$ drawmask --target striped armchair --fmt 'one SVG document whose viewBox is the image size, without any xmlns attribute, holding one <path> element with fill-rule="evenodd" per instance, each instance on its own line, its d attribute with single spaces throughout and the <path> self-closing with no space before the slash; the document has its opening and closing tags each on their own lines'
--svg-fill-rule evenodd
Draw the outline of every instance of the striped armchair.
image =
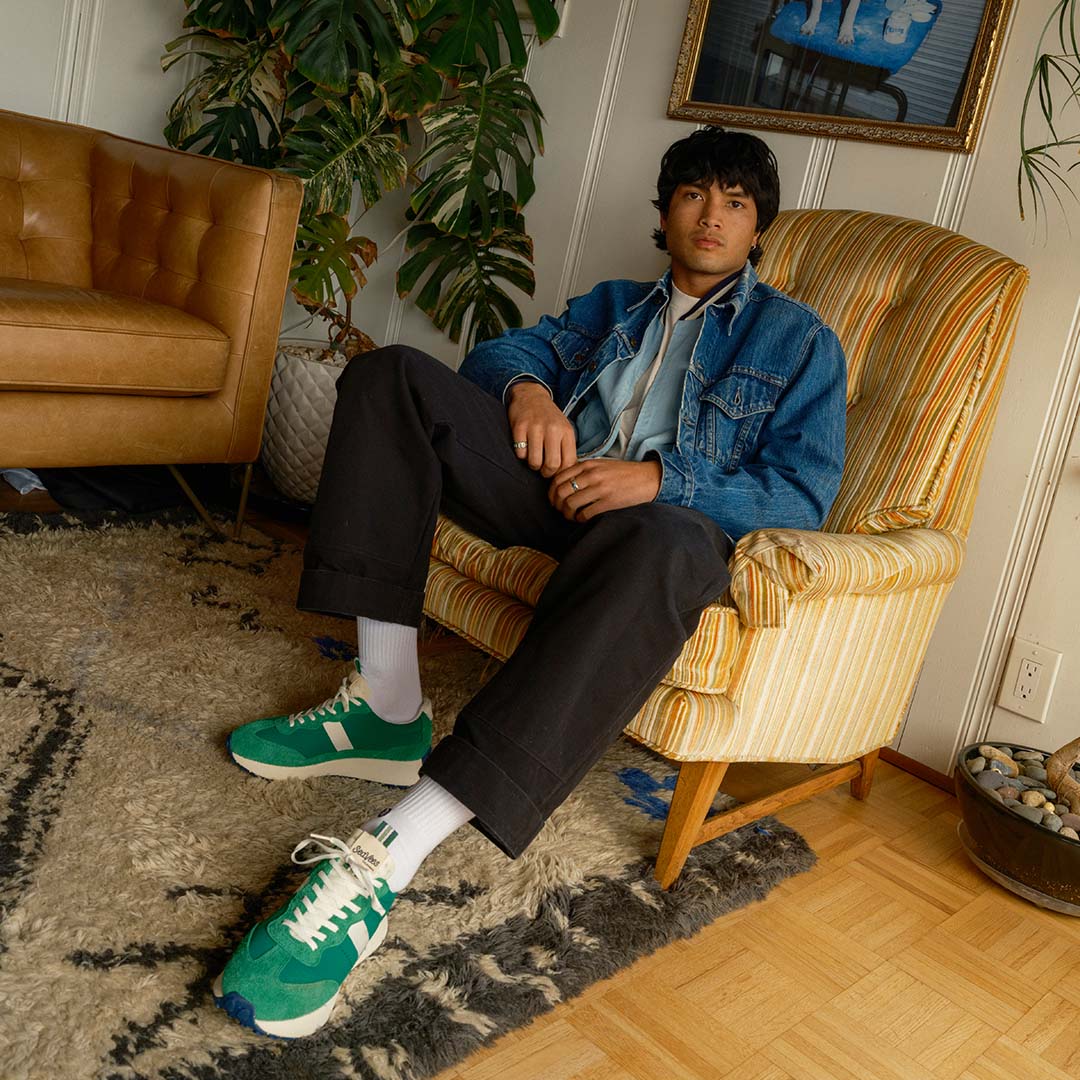
<svg viewBox="0 0 1080 1080">
<path fill-rule="evenodd" d="M 989 441 L 1027 275 L 1025 268 L 987 247 L 927 223 L 867 212 L 810 210 L 782 212 L 767 234 L 762 279 L 815 307 L 842 340 L 849 366 L 847 457 L 840 492 L 822 532 L 769 528 L 740 538 L 731 560 L 732 587 L 704 612 L 698 630 L 625 733 L 681 765 L 655 874 L 665 888 L 675 881 L 692 847 L 769 812 L 848 781 L 856 798 L 867 797 L 879 749 L 893 740 L 909 701 L 935 622 L 962 563 L 980 472 Z M 501 660 L 517 646 L 554 563 L 548 556 L 524 548 L 495 549 L 444 518 L 435 535 L 426 603 L 427 614 Z M 756 802 L 706 817 L 729 763 L 737 761 L 833 763 L 839 766 Z"/>
</svg>

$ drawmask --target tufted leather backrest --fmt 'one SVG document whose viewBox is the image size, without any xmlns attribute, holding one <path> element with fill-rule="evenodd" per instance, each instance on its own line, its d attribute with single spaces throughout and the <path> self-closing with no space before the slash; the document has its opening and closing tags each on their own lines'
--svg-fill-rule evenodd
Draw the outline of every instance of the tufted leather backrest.
<svg viewBox="0 0 1080 1080">
<path fill-rule="evenodd" d="M 239 168 L 215 159 L 171 152 L 104 133 L 95 140 L 90 155 L 93 236 L 92 257 L 93 284 L 96 289 L 124 293 L 179 308 L 214 325 L 229 337 L 231 358 L 225 388 L 228 394 L 236 384 L 252 327 L 253 306 L 270 222 L 275 180 L 265 171 Z"/>
<path fill-rule="evenodd" d="M 42 119 L 0 112 L 0 277 L 32 279 L 83 287 L 91 286 L 91 225 L 89 157 L 95 131 Z"/>
<path fill-rule="evenodd" d="M 1026 269 L 1000 253 L 945 229 L 919 221 L 862 211 L 805 210 L 783 212 L 765 235 L 761 278 L 814 307 L 837 333 L 849 364 L 847 454 L 841 489 L 825 526 L 828 531 L 878 533 L 917 524 L 967 534 L 1027 276 Z"/>
</svg>

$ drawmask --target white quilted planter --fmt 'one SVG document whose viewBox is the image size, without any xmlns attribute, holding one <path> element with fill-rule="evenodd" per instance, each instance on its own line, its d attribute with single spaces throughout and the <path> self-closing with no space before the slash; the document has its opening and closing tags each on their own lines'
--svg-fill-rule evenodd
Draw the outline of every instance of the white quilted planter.
<svg viewBox="0 0 1080 1080">
<path fill-rule="evenodd" d="M 326 360 L 321 360 L 322 346 L 308 342 L 281 341 L 277 351 L 268 400 L 261 456 L 264 467 L 278 490 L 289 499 L 309 505 L 315 501 L 336 399 L 336 381 L 346 363 L 344 356 L 337 354 Z"/>
</svg>

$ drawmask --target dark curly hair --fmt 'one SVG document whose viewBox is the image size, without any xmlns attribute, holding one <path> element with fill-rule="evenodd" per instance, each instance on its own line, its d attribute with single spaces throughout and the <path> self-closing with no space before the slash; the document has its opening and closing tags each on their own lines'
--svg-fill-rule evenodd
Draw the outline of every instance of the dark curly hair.
<svg viewBox="0 0 1080 1080">
<path fill-rule="evenodd" d="M 718 126 L 707 126 L 672 144 L 664 154 L 657 182 L 657 197 L 652 204 L 666 215 L 675 190 L 680 183 L 718 184 L 722 187 L 740 187 L 753 197 L 757 212 L 757 233 L 763 233 L 775 218 L 779 208 L 780 186 L 775 156 L 764 141 L 749 133 L 730 131 Z M 665 233 L 657 227 L 652 234 L 658 249 L 667 251 Z M 763 253 L 756 244 L 750 253 L 751 264 L 756 265 Z"/>
</svg>

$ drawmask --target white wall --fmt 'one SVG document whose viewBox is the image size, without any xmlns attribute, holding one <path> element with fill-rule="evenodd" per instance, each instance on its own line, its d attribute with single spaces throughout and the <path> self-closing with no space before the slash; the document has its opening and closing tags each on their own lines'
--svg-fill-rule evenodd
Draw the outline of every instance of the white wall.
<svg viewBox="0 0 1080 1080">
<path fill-rule="evenodd" d="M 1080 271 L 1073 242 L 1057 216 L 1043 236 L 1017 218 L 1015 197 L 1018 113 L 1039 31 L 1053 0 L 1024 0 L 1023 16 L 1010 30 L 979 145 L 974 155 L 765 133 L 779 159 L 785 206 L 857 207 L 899 213 L 953 227 L 1027 264 L 1033 273 L 971 534 L 965 568 L 940 620 L 899 744 L 900 751 L 947 772 L 957 743 L 985 735 L 993 713 L 995 735 L 1040 745 L 1064 741 L 1080 705 L 1080 621 L 1070 617 L 1080 591 L 1075 539 L 1080 510 L 1080 442 L 1064 462 L 1075 415 L 1080 359 L 1076 336 Z M 605 276 L 654 276 L 664 264 L 648 238 L 655 215 L 649 203 L 661 152 L 690 128 L 664 115 L 686 14 L 687 0 L 570 0 L 564 36 L 534 51 L 529 75 L 547 116 L 546 153 L 536 167 L 538 191 L 527 212 L 536 247 L 537 290 L 521 304 L 528 322 Z M 178 33 L 183 0 L 48 0 L 33 6 L 0 0 L 0 26 L 20 28 L 0 40 L 0 106 L 65 117 L 159 142 L 165 109 L 183 83 L 180 71 L 163 78 L 157 66 L 163 43 Z M 394 296 L 393 275 L 403 253 L 388 246 L 401 225 L 402 196 L 391 196 L 356 226 L 379 242 L 382 255 L 359 299 L 358 322 L 378 341 L 407 340 L 456 365 L 461 350 L 435 332 L 422 313 Z M 1009 639 L 1018 621 L 1023 634 L 1065 653 L 1049 725 L 1043 728 L 992 709 Z"/>
<path fill-rule="evenodd" d="M 184 84 L 183 64 L 164 76 L 159 63 L 166 42 L 179 35 L 185 9 L 183 0 L 44 0 L 32 5 L 19 0 L 0 0 L 0 107 L 106 129 L 141 140 L 161 143 L 166 109 Z"/>
</svg>

